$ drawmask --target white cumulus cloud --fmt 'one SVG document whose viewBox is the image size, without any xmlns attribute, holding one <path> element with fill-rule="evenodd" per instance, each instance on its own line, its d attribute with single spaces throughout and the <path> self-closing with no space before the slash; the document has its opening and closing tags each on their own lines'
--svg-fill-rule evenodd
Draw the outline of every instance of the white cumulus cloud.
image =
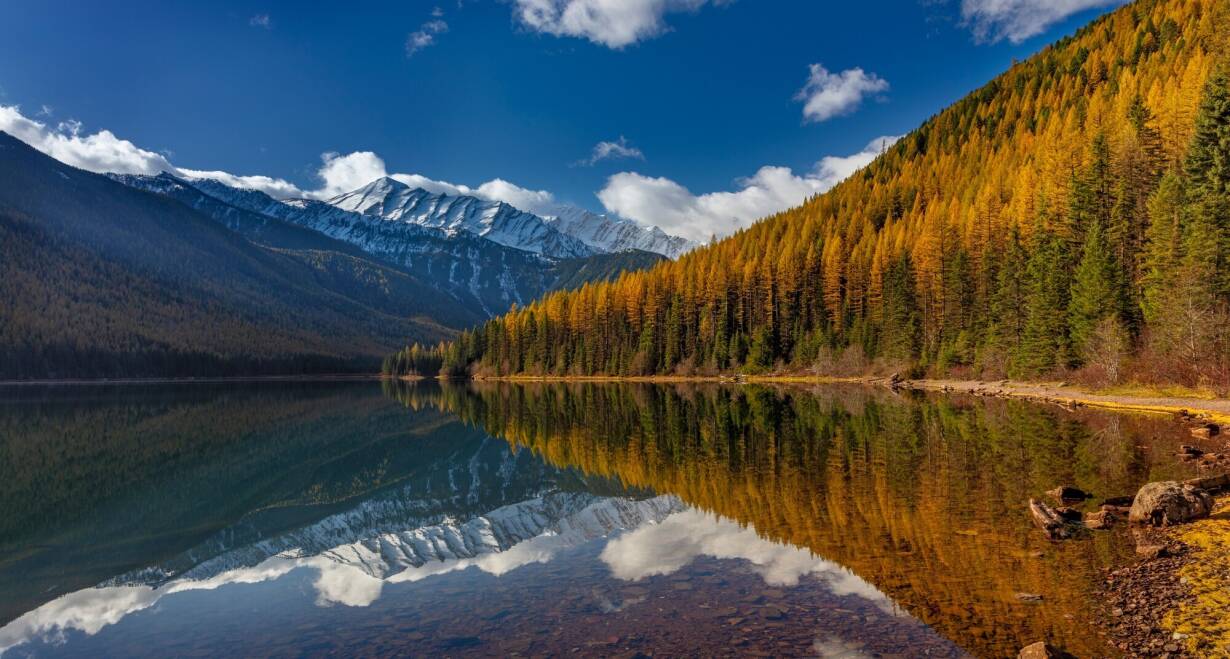
<svg viewBox="0 0 1230 659">
<path fill-rule="evenodd" d="M 586 166 L 592 166 L 601 161 L 612 159 L 632 159 L 645 160 L 645 156 L 641 150 L 629 144 L 626 138 L 621 135 L 617 141 L 601 141 L 594 146 L 589 157 L 578 161 L 573 165 Z"/>
<path fill-rule="evenodd" d="M 557 205 L 553 194 L 544 190 L 533 190 L 521 187 L 500 178 L 496 178 L 481 185 L 474 191 L 479 197 L 500 201 L 522 210 L 538 214 L 549 213 Z"/>
<path fill-rule="evenodd" d="M 559 37 L 577 37 L 614 49 L 621 49 L 643 40 L 655 37 L 669 30 L 664 18 L 667 13 L 693 12 L 708 4 L 710 0 L 514 0 L 514 18 L 530 30 Z M 713 0 L 712 4 L 724 4 L 731 0 Z"/>
<path fill-rule="evenodd" d="M 899 138 L 893 135 L 875 139 L 860 152 L 847 156 L 822 158 L 813 171 L 802 175 L 795 174 L 790 167 L 763 166 L 753 176 L 736 181 L 739 189 L 697 195 L 673 180 L 662 177 L 649 177 L 633 172 L 623 172 L 610 177 L 598 197 L 608 211 L 648 226 L 657 226 L 670 233 L 703 242 L 714 236 L 725 236 L 764 217 L 798 205 L 809 196 L 826 191 L 871 161 Z"/>
<path fill-rule="evenodd" d="M 162 154 L 144 149 L 105 130 L 83 135 L 81 123 L 69 119 L 54 126 L 23 116 L 17 106 L 0 105 L 0 130 L 8 133 L 61 162 L 93 172 L 153 175 L 165 172 L 188 179 L 213 179 L 234 187 L 257 190 L 279 199 L 302 197 L 326 199 L 357 189 L 378 178 L 388 176 L 407 185 L 439 194 L 468 195 L 506 203 L 528 212 L 545 212 L 555 206 L 555 198 L 549 191 L 525 188 L 500 178 L 495 178 L 476 187 L 436 180 L 419 174 L 389 173 L 384 160 L 373 151 L 357 151 L 346 154 L 325 152 L 317 174 L 320 188 L 305 190 L 284 179 L 260 175 L 238 175 L 219 170 L 202 170 L 178 167 Z"/>
<path fill-rule="evenodd" d="M 408 35 L 405 47 L 407 58 L 415 54 L 415 53 L 436 43 L 436 36 L 448 32 L 448 24 L 443 20 L 436 18 L 422 24 L 418 30 Z M 438 15 L 433 12 L 433 16 Z"/>
<path fill-rule="evenodd" d="M 94 172 L 153 175 L 165 172 L 186 178 L 215 178 L 229 185 L 259 190 L 279 198 L 301 196 L 302 190 L 287 181 L 264 176 L 238 176 L 222 171 L 206 171 L 178 168 L 162 154 L 141 148 L 105 129 L 91 134 L 83 134 L 81 122 L 69 119 L 54 126 L 24 116 L 18 107 L 0 105 L 0 130 L 8 133 L 52 157 L 69 165 Z"/>
<path fill-rule="evenodd" d="M 374 152 L 362 151 L 347 154 L 327 153 L 322 156 L 322 167 L 317 171 L 322 187 L 304 194 L 317 199 L 328 199 L 361 187 L 379 178 L 389 177 L 413 188 L 420 188 L 436 194 L 467 195 L 495 201 L 501 201 L 522 210 L 535 213 L 544 212 L 556 205 L 554 195 L 548 191 L 527 189 L 500 178 L 495 178 L 476 187 L 437 180 L 418 174 L 390 173 L 384 160 Z"/>
<path fill-rule="evenodd" d="M 1127 0 L 962 0 L 961 11 L 963 22 L 973 33 L 976 40 L 982 43 L 993 43 L 1005 39 L 1013 43 L 1019 43 L 1042 32 L 1052 25 L 1076 13 L 1092 9 L 1123 5 Z"/>
<path fill-rule="evenodd" d="M 848 114 L 856 110 L 866 96 L 886 92 L 889 88 L 889 83 L 875 74 L 866 72 L 861 68 L 853 68 L 837 73 L 831 73 L 822 64 L 810 64 L 808 82 L 796 93 L 795 100 L 805 103 L 802 111 L 806 122 L 822 122 L 837 116 Z"/>
</svg>

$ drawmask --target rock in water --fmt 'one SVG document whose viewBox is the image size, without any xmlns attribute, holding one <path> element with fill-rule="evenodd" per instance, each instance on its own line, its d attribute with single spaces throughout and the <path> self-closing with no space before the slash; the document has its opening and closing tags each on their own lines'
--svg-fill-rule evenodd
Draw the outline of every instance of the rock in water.
<svg viewBox="0 0 1230 659">
<path fill-rule="evenodd" d="M 1230 475 L 1224 474 L 1192 479 L 1184 481 L 1185 484 L 1201 489 L 1212 492 L 1222 490 L 1230 487 Z"/>
<path fill-rule="evenodd" d="M 1061 486 L 1045 493 L 1061 503 L 1078 502 L 1091 498 L 1090 494 L 1073 486 Z"/>
<path fill-rule="evenodd" d="M 1128 515 L 1130 523 L 1158 526 L 1170 526 L 1209 516 L 1213 506 L 1212 497 L 1204 490 L 1193 486 L 1172 481 L 1148 483 L 1137 494 Z"/>
<path fill-rule="evenodd" d="M 1191 435 L 1198 438 L 1207 439 L 1219 435 L 1221 430 L 1219 425 L 1214 423 L 1206 423 L 1191 430 Z"/>
<path fill-rule="evenodd" d="M 1125 495 L 1107 498 L 1100 503 L 1103 508 L 1109 507 L 1118 508 L 1130 508 L 1134 500 L 1134 495 Z"/>
<path fill-rule="evenodd" d="M 1113 511 L 1103 509 L 1095 513 L 1089 513 L 1084 516 L 1084 522 L 1087 528 L 1094 529 L 1105 529 L 1111 527 L 1117 518 Z"/>
<path fill-rule="evenodd" d="M 1018 659 L 1075 659 L 1071 654 L 1043 642 L 1038 642 L 1025 647 L 1018 653 Z"/>
</svg>

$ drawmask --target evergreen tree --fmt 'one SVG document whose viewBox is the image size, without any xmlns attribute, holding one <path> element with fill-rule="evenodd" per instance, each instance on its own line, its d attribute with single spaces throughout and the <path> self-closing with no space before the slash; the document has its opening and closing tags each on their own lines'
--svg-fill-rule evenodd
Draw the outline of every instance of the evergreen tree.
<svg viewBox="0 0 1230 659">
<path fill-rule="evenodd" d="M 1068 320 L 1071 343 L 1075 353 L 1084 360 L 1096 327 L 1106 318 L 1120 319 L 1123 309 L 1119 266 L 1106 241 L 1101 222 L 1095 221 L 1087 232 L 1081 259 L 1075 271 L 1068 308 Z"/>
<path fill-rule="evenodd" d="M 1208 264 L 1214 274 L 1217 293 L 1230 298 L 1230 229 L 1230 65 L 1224 65 L 1214 72 L 1206 84 L 1185 166 L 1188 200 L 1191 205 L 1191 220 L 1197 227 L 1190 233 L 1211 241 L 1209 245 L 1191 245 L 1192 249 L 1197 250 L 1212 261 Z M 1185 237 L 1185 244 L 1191 242 Z"/>
<path fill-rule="evenodd" d="M 1021 241 L 1020 230 L 1013 226 L 1001 259 L 992 306 L 993 327 L 992 332 L 992 340 L 1004 353 L 1011 354 L 1018 349 L 1023 336 L 1027 313 L 1027 294 L 1025 283 L 1027 255 Z"/>
<path fill-rule="evenodd" d="M 1067 322 L 1070 282 L 1067 240 L 1046 232 L 1041 232 L 1036 236 L 1026 271 L 1026 291 L 1027 315 L 1020 345 L 1013 359 L 1014 372 L 1029 376 L 1042 375 L 1058 367 L 1067 366 L 1069 361 L 1069 338 Z"/>
<path fill-rule="evenodd" d="M 1166 308 L 1170 299 L 1180 252 L 1181 229 L 1185 223 L 1182 219 L 1186 207 L 1182 179 L 1176 172 L 1171 172 L 1163 177 L 1157 190 L 1149 200 L 1149 225 L 1147 230 L 1143 265 L 1141 310 L 1146 324 L 1155 326 L 1164 321 Z"/>
<path fill-rule="evenodd" d="M 917 356 L 919 337 L 919 317 L 915 296 L 916 284 L 912 264 L 908 254 L 904 254 L 899 258 L 894 260 L 884 274 L 883 321 L 880 334 L 880 354 L 887 359 L 902 361 L 912 361 Z"/>
</svg>

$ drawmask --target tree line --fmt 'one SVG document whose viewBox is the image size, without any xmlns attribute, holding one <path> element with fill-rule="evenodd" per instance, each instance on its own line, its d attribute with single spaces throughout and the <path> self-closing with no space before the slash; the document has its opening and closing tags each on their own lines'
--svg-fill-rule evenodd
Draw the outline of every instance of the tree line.
<svg viewBox="0 0 1230 659">
<path fill-rule="evenodd" d="M 860 172 L 831 191 L 678 260 L 604 284 L 548 295 L 435 348 L 450 374 L 628 375 L 795 371 L 841 374 L 891 368 L 932 374 L 1037 378 L 1076 370 L 1104 381 L 1150 377 L 1193 384 L 1230 385 L 1227 325 L 1230 294 L 1230 77 L 1225 59 L 1230 17 L 1226 1 L 1159 0 L 1126 6 L 1027 60 L 925 123 Z"/>
</svg>

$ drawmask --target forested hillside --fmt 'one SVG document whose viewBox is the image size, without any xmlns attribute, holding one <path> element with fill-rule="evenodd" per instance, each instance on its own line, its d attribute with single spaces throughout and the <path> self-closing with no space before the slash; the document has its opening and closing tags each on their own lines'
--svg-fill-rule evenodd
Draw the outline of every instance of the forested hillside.
<svg viewBox="0 0 1230 659">
<path fill-rule="evenodd" d="M 59 163 L 6 134 L 0 133 L 0 379 L 165 376 L 202 376 L 374 371 L 382 355 L 408 340 L 437 341 L 453 333 L 423 314 L 436 310 L 435 292 L 403 272 L 348 254 L 318 249 L 288 249 L 259 246 L 177 201 L 130 188 L 112 180 Z"/>
<path fill-rule="evenodd" d="M 1230 295 L 1230 81 L 1226 59 L 1230 14 L 1227 0 L 1142 0 L 1123 7 L 1037 54 L 935 116 L 841 186 L 726 239 L 646 272 L 627 274 L 616 281 L 551 295 L 466 333 L 439 356 L 447 370 L 489 374 L 641 374 L 791 371 L 842 373 L 906 366 L 933 374 L 1038 377 L 1075 369 L 1106 381 L 1143 376 L 1194 383 L 1230 383 L 1227 313 Z"/>
</svg>

